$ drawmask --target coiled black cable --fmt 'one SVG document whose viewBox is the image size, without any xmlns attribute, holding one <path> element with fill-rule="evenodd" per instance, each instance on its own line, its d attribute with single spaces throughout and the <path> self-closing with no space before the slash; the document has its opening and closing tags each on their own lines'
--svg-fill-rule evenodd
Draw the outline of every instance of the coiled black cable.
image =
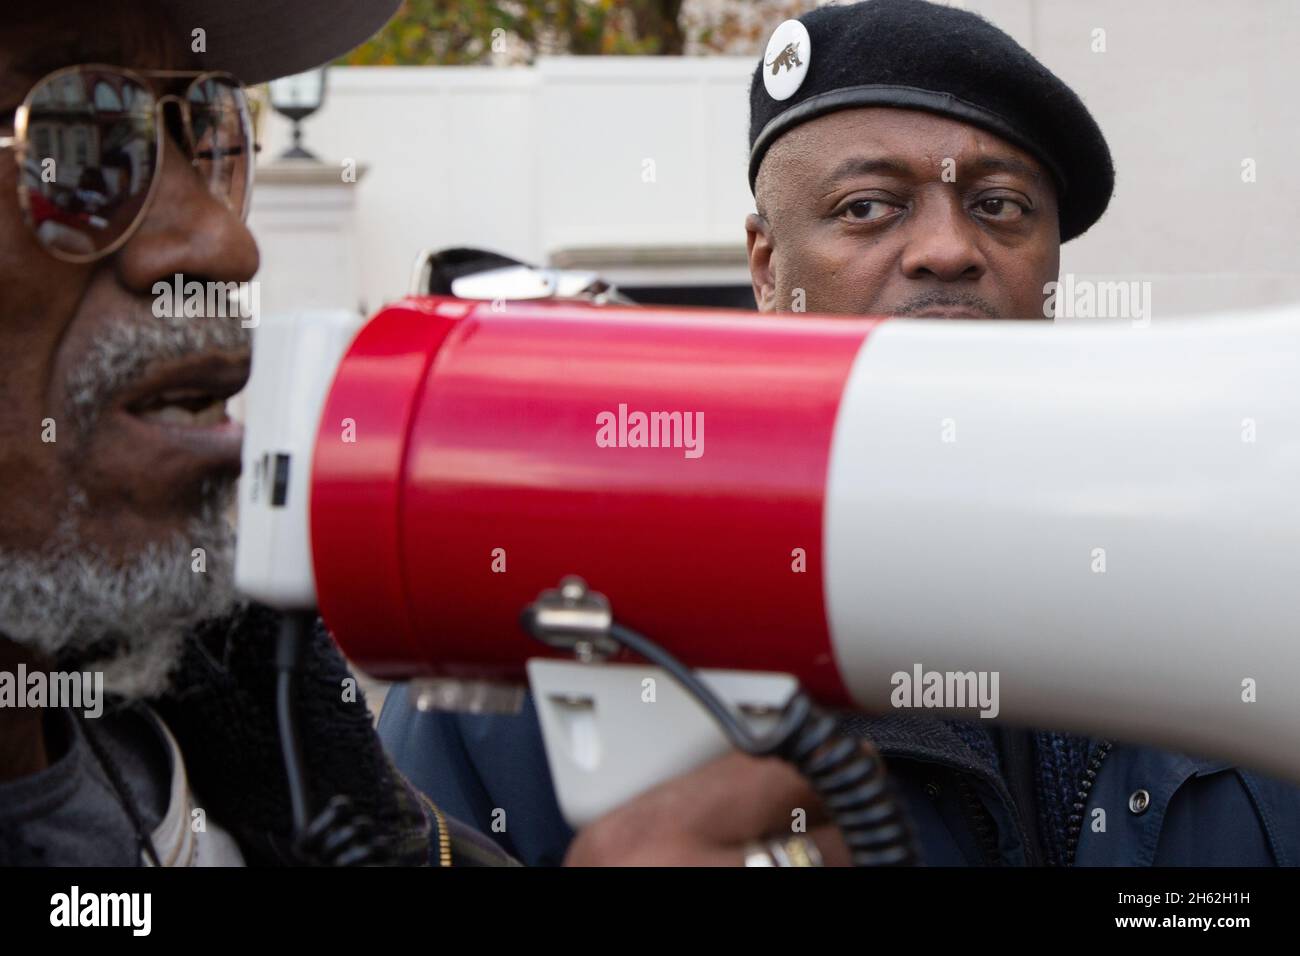
<svg viewBox="0 0 1300 956">
<path fill-rule="evenodd" d="M 797 689 L 785 704 L 773 729 L 757 737 L 692 670 L 645 636 L 613 620 L 608 629 L 608 637 L 666 671 L 712 715 L 736 748 L 753 757 L 780 757 L 793 765 L 812 785 L 841 831 L 855 866 L 913 866 L 920 862 L 911 826 L 891 787 L 882 759 L 867 742 L 839 734 L 837 718 L 818 707 L 803 689 Z M 526 631 L 545 641 L 536 625 L 536 610 L 527 608 L 520 619 Z"/>
<path fill-rule="evenodd" d="M 276 647 L 276 708 L 282 755 L 288 783 L 293 825 L 292 853 L 295 862 L 303 865 L 336 866 L 384 865 L 393 861 L 389 840 L 375 834 L 373 822 L 369 817 L 356 813 L 349 798 L 341 795 L 335 796 L 313 817 L 310 812 L 310 797 L 294 702 L 295 681 L 299 672 L 302 649 L 315 622 L 315 614 L 301 612 L 286 612 L 282 619 Z"/>
</svg>

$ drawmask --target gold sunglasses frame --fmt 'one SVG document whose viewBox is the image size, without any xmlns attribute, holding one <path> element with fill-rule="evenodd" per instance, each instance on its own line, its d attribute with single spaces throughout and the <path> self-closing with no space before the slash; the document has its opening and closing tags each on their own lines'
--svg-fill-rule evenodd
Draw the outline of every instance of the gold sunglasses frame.
<svg viewBox="0 0 1300 956">
<path fill-rule="evenodd" d="M 0 149 L 13 148 L 17 169 L 17 193 L 24 220 L 35 237 L 36 231 L 22 176 L 30 146 L 27 130 L 33 97 L 43 86 L 66 75 L 90 72 L 105 72 L 121 76 L 136 83 L 153 97 L 154 140 L 155 162 L 148 191 L 136 217 L 117 239 L 104 248 L 88 254 L 71 253 L 51 247 L 37 239 L 42 248 L 56 259 L 75 264 L 91 263 L 110 255 L 130 240 L 145 218 L 152 204 L 161 176 L 167 127 L 163 109 L 166 103 L 175 102 L 179 108 L 186 137 L 191 166 L 197 166 L 189 94 L 200 81 L 216 78 L 229 82 L 239 104 L 248 150 L 242 206 L 237 212 L 242 222 L 246 220 L 250 204 L 255 170 L 255 154 L 260 148 L 256 142 L 251 107 L 245 88 L 234 75 L 223 71 L 139 70 L 106 64 L 90 63 L 63 67 L 45 75 L 34 84 L 14 113 L 14 136 L 0 138 Z M 169 94 L 158 95 L 150 79 L 181 79 L 192 78 L 183 95 Z"/>
</svg>

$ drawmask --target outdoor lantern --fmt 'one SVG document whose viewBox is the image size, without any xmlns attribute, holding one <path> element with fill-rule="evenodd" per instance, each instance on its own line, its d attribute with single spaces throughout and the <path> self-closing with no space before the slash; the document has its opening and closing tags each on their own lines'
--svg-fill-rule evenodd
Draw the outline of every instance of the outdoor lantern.
<svg viewBox="0 0 1300 956">
<path fill-rule="evenodd" d="M 326 66 L 271 81 L 269 87 L 271 105 L 277 112 L 293 121 L 293 147 L 282 154 L 281 159 L 300 159 L 318 161 L 317 157 L 301 145 L 301 121 L 321 108 L 324 99 Z"/>
</svg>

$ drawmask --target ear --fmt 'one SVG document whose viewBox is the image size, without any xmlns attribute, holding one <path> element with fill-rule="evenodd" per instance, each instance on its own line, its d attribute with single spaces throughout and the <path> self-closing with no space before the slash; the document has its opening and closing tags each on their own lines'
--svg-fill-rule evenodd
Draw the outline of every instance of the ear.
<svg viewBox="0 0 1300 956">
<path fill-rule="evenodd" d="M 775 311 L 776 282 L 772 264 L 773 244 L 769 225 L 763 217 L 756 213 L 750 213 L 745 220 L 748 261 L 754 295 L 758 309 L 763 312 Z"/>
</svg>

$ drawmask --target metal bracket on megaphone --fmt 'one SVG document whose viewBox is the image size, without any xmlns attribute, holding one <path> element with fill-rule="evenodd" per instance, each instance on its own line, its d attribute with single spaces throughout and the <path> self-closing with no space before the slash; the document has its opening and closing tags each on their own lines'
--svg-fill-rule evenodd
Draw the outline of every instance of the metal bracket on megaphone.
<svg viewBox="0 0 1300 956">
<path fill-rule="evenodd" d="M 544 590 L 532 607 L 532 632 L 538 639 L 551 646 L 571 651 L 579 661 L 586 663 L 609 659 L 620 647 L 610 634 L 613 618 L 609 601 L 604 595 L 590 591 L 582 577 L 570 576 L 563 579 L 559 588 Z"/>
<path fill-rule="evenodd" d="M 545 590 L 520 616 L 523 629 L 548 646 L 572 651 L 584 664 L 604 661 L 624 647 L 664 671 L 696 706 L 689 711 L 669 709 L 656 713 L 653 723 L 661 732 L 651 744 L 682 745 L 693 712 L 695 724 L 712 718 L 733 748 L 754 757 L 780 757 L 801 773 L 830 809 L 857 866 L 914 865 L 919 857 L 911 827 L 886 775 L 883 762 L 869 742 L 841 734 L 837 717 L 822 711 L 791 678 L 782 701 L 762 723 L 745 718 L 745 708 L 735 706 L 735 695 L 721 692 L 709 675 L 687 667 L 652 640 L 615 620 L 607 597 L 589 590 L 583 578 L 566 576 L 558 588 Z M 599 735 L 596 699 L 564 694 L 561 718 L 540 699 L 538 705 L 545 745 L 561 805 L 581 783 L 585 792 L 602 785 L 607 796 L 627 783 L 599 773 L 607 746 Z M 647 714 L 627 722 L 642 726 L 621 728 L 630 743 L 637 730 L 644 732 Z M 530 662 L 530 678 L 536 686 L 547 662 Z M 647 759 L 644 735 L 635 756 Z M 621 669 L 620 665 L 603 664 L 590 670 Z M 591 818 L 575 820 L 570 812 L 571 823 L 578 827 Z M 584 794 L 589 807 L 595 801 L 589 792 Z"/>
<path fill-rule="evenodd" d="M 548 645 L 571 653 L 582 663 L 592 663 L 608 659 L 620 648 L 609 632 L 613 621 L 609 601 L 601 594 L 590 592 L 581 577 L 566 577 L 557 588 L 544 591 L 532 607 L 534 636 Z M 411 694 L 418 710 L 482 714 L 518 714 L 523 702 L 523 688 L 518 684 L 479 679 L 425 677 L 411 679 Z"/>
</svg>

